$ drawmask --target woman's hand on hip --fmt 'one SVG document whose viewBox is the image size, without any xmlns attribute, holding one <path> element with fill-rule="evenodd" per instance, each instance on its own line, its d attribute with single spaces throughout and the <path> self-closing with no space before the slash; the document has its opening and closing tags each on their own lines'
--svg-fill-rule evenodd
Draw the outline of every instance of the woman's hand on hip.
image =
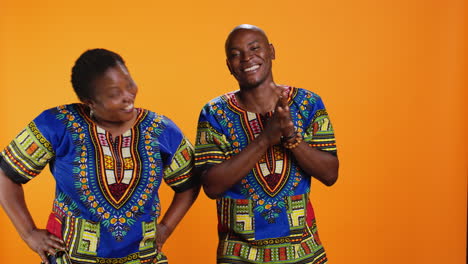
<svg viewBox="0 0 468 264">
<path fill-rule="evenodd" d="M 162 250 L 162 248 L 167 239 L 170 235 L 172 232 L 165 224 L 161 223 L 157 224 L 156 239 L 157 252 L 161 252 Z"/>
<path fill-rule="evenodd" d="M 65 250 L 63 241 L 57 237 L 53 235 L 44 229 L 33 229 L 28 235 L 23 238 L 24 240 L 31 249 L 37 253 L 38 253 L 43 263 L 49 264 L 47 257 L 47 255 L 55 255 L 57 251 Z"/>
</svg>

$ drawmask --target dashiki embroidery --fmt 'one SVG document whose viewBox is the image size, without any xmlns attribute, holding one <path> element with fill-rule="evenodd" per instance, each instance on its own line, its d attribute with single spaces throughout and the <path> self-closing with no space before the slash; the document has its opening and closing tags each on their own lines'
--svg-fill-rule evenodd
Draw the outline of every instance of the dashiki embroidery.
<svg viewBox="0 0 468 264">
<path fill-rule="evenodd" d="M 309 198 L 311 178 L 300 169 L 291 152 L 276 144 L 268 150 L 246 177 L 225 193 L 223 197 L 217 200 L 219 242 L 218 249 L 218 263 L 326 263 L 327 259 L 316 228 L 315 217 Z M 262 115 L 246 111 L 240 107 L 236 99 L 235 92 L 231 92 L 209 102 L 202 110 L 199 120 L 195 152 L 195 166 L 203 170 L 220 163 L 236 155 L 261 133 L 272 112 Z M 310 146 L 336 155 L 336 145 L 332 126 L 322 101 L 318 95 L 303 89 L 288 87 L 289 104 L 293 122 L 297 130 Z"/>
<path fill-rule="evenodd" d="M 160 210 L 160 203 L 157 190 L 163 180 L 177 192 L 191 188 L 195 183 L 191 174 L 193 163 L 193 147 L 173 122 L 165 117 L 144 109 L 138 109 L 138 115 L 135 125 L 120 136 L 113 138 L 110 133 L 97 126 L 91 119 L 84 104 L 70 104 L 47 110 L 31 122 L 5 149 L 0 156 L 0 166 L 12 180 L 18 183 L 25 183 L 35 177 L 48 163 L 56 181 L 56 195 L 47 228 L 50 232 L 64 240 L 67 248 L 67 258 L 59 261 L 66 263 L 166 263 L 164 255 L 156 252 L 155 245 L 156 225 Z"/>
</svg>

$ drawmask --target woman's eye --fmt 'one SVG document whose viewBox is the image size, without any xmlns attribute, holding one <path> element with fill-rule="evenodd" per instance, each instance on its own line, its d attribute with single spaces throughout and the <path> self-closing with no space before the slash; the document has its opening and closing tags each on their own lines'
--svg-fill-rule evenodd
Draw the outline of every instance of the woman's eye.
<svg viewBox="0 0 468 264">
<path fill-rule="evenodd" d="M 107 96 L 111 99 L 116 98 L 121 94 L 118 92 L 112 92 L 114 93 L 111 93 Z"/>
</svg>

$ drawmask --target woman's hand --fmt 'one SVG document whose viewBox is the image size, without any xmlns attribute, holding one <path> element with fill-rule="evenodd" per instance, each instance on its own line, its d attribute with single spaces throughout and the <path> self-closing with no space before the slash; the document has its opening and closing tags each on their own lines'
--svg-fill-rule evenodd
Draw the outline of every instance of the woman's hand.
<svg viewBox="0 0 468 264">
<path fill-rule="evenodd" d="M 156 242 L 157 252 L 161 252 L 164 244 L 172 232 L 165 224 L 161 223 L 160 222 L 157 226 L 156 237 Z"/>
<path fill-rule="evenodd" d="M 47 255 L 55 255 L 57 251 L 65 250 L 63 245 L 65 244 L 62 240 L 51 234 L 47 230 L 41 229 L 33 229 L 30 233 L 23 238 L 23 239 L 31 249 L 37 253 L 40 257 L 43 263 L 49 264 L 47 257 Z"/>
<path fill-rule="evenodd" d="M 63 242 L 58 238 L 54 236 L 47 231 L 42 229 L 37 229 L 25 202 L 23 187 L 19 184 L 15 183 L 6 176 L 2 169 L 0 169 L 0 205 L 2 206 L 14 225 L 22 239 L 24 240 L 31 249 L 38 253 L 44 263 L 49 263 L 47 260 L 47 254 L 54 254 L 56 253 L 55 249 L 63 250 Z"/>
<path fill-rule="evenodd" d="M 177 225 L 192 205 L 198 196 L 201 186 L 197 185 L 183 192 L 175 193 L 172 202 L 163 218 L 157 226 L 156 235 L 156 243 L 157 251 L 161 252 L 163 246 L 166 241 L 175 229 Z"/>
</svg>

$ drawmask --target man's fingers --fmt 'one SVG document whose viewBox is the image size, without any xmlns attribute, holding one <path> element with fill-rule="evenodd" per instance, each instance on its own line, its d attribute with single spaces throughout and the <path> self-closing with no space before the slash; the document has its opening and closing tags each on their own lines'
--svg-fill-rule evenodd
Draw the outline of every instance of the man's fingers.
<svg viewBox="0 0 468 264">
<path fill-rule="evenodd" d="M 277 107 L 277 112 L 278 116 L 282 122 L 286 121 L 290 121 L 291 119 L 289 108 L 288 106 L 284 107 Z"/>
<path fill-rule="evenodd" d="M 278 113 L 276 114 L 281 115 L 284 111 L 283 107 L 279 105 L 277 105 L 275 113 Z"/>
<path fill-rule="evenodd" d="M 280 88 L 282 87 L 277 85 L 273 82 L 270 82 L 270 87 L 279 95 L 281 95 L 282 89 L 277 89 Z"/>
<path fill-rule="evenodd" d="M 281 104 L 284 107 L 288 107 L 289 109 L 288 104 L 288 95 L 286 91 L 284 90 L 283 89 L 282 95 L 280 98 Z M 282 89 L 284 88 L 280 88 Z"/>
<path fill-rule="evenodd" d="M 287 106 L 288 100 L 288 95 L 287 91 L 284 86 L 277 85 L 273 82 L 271 82 L 270 85 L 275 92 L 279 98 L 278 103 L 277 101 L 277 106 L 279 106 L 283 107 Z"/>
</svg>

